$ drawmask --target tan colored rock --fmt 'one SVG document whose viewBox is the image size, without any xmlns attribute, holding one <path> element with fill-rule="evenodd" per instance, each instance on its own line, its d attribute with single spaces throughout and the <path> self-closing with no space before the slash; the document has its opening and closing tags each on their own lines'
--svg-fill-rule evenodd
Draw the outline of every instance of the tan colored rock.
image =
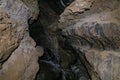
<svg viewBox="0 0 120 80">
<path fill-rule="evenodd" d="M 34 80 L 34 79 L 39 68 L 38 62 L 38 57 L 43 55 L 43 50 L 41 47 L 35 48 L 36 44 L 29 35 L 28 28 L 28 22 L 29 18 L 32 22 L 32 20 L 37 18 L 39 10 L 38 7 L 37 0 L 2 0 L 0 2 L 0 67 L 1 65 L 0 72 L 0 80 Z M 28 1 L 28 3 L 26 2 Z"/>
<path fill-rule="evenodd" d="M 43 53 L 43 50 L 40 48 L 38 48 L 42 50 L 38 50 L 41 52 L 36 52 L 39 51 L 34 48 L 35 44 L 33 40 L 31 38 L 27 37 L 25 39 L 21 41 L 20 46 L 14 51 L 8 60 L 4 63 L 2 67 L 3 67 L 0 71 L 0 80 L 33 80 L 35 77 L 37 70 L 38 72 L 39 66 L 37 62 L 38 60 L 38 56 L 39 56 L 43 55 L 39 53 Z M 26 36 L 28 36 L 27 34 Z"/>
<path fill-rule="evenodd" d="M 97 0 L 93 1 L 85 0 L 83 2 L 85 3 L 84 6 L 79 6 L 84 4 L 78 2 L 82 1 L 83 0 L 77 0 L 74 2 L 67 8 L 65 10 L 61 16 L 60 22 L 58 25 L 60 26 L 58 26 L 61 31 L 61 34 L 63 38 L 64 47 L 72 48 L 75 52 L 81 56 L 80 58 L 82 59 L 87 68 L 92 80 L 119 80 L 120 78 L 120 54 L 120 36 L 119 38 L 120 32 L 120 4 L 119 6 L 120 2 L 119 0 L 105 0 L 107 1 L 101 0 Z M 85 57 L 86 59 L 82 57 L 84 53 Z M 85 8 L 90 9 L 86 11 L 87 10 Z M 85 61 L 87 58 L 87 60 L 85 63 Z M 76 2 L 76 6 L 75 4 Z"/>
<path fill-rule="evenodd" d="M 87 9 L 88 11 L 94 2 L 94 0 L 75 0 L 72 4 L 65 9 L 65 10 L 61 15 L 60 21 L 63 22 L 67 19 L 69 20 L 74 19 L 74 16 L 72 15 L 77 15 L 78 13 L 82 13 L 86 11 Z"/>
<path fill-rule="evenodd" d="M 92 71 L 93 69 L 92 73 L 90 73 L 92 77 L 92 80 L 100 80 L 95 78 L 97 77 L 100 78 L 102 80 L 118 80 L 120 79 L 119 75 L 120 71 L 119 72 L 120 64 L 120 56 L 119 52 L 120 46 L 120 39 L 119 37 L 120 25 L 115 24 L 111 23 L 107 23 L 103 24 L 102 23 L 98 23 L 92 22 L 94 23 L 89 23 L 85 22 L 87 23 L 82 23 L 84 24 L 79 26 L 78 24 L 77 24 L 72 27 L 63 30 L 63 35 L 66 36 L 66 40 L 65 40 L 67 44 L 66 46 L 70 46 L 80 54 L 80 56 L 82 55 L 81 52 L 85 54 L 86 56 L 86 58 L 89 64 L 84 63 L 86 64 L 84 65 L 88 66 L 90 64 Z M 80 24 L 82 24 L 81 21 Z M 90 69 L 89 67 L 88 69 Z M 97 72 L 97 76 L 96 74 Z"/>
<path fill-rule="evenodd" d="M 109 12 L 115 9 L 119 9 L 120 3 L 118 0 L 113 0 L 115 1 L 111 0 L 104 0 L 106 1 L 102 0 L 75 0 L 71 5 L 66 8 L 64 12 L 60 15 L 60 20 L 58 20 L 62 23 L 59 25 L 63 25 L 64 27 L 62 27 L 63 29 L 66 25 L 67 26 L 71 25 L 80 20 L 88 16 L 90 16 L 94 14 L 95 13 L 99 13 L 104 12 L 102 16 L 101 14 L 102 17 L 108 10 Z"/>
<path fill-rule="evenodd" d="M 109 51 L 102 51 L 92 50 L 88 50 L 85 55 L 86 55 L 86 57 L 87 59 L 94 68 L 95 72 L 96 70 L 98 74 L 102 80 L 119 80 L 120 78 L 120 73 L 119 75 L 120 71 L 120 68 L 119 70 L 120 66 L 120 56 L 119 51 L 111 51 L 113 50 Z"/>
<path fill-rule="evenodd" d="M 11 23 L 9 18 L 7 14 L 0 8 L 0 20 L 1 18 L 0 23 L 0 64 L 1 64 L 8 58 L 18 45 L 16 35 L 14 35 L 14 34 L 16 30 L 13 28 L 12 27 L 12 23 Z"/>
</svg>

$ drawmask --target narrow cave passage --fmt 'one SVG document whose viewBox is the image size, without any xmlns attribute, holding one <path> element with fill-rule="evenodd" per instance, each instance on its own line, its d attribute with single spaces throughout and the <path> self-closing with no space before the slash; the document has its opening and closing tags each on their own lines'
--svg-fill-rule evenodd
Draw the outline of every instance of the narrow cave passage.
<svg viewBox="0 0 120 80">
<path fill-rule="evenodd" d="M 51 33 L 49 29 L 49 26 L 55 23 L 58 23 L 59 17 L 59 15 L 63 12 L 64 8 L 70 4 L 73 0 L 58 0 L 57 4 L 55 0 L 52 1 L 54 2 L 47 0 L 39 0 L 39 4 L 40 12 L 39 17 L 34 23 L 29 25 L 30 36 L 35 40 L 36 44 L 36 46 L 42 46 L 44 49 L 44 54 L 43 56 L 39 58 L 40 69 L 37 74 L 36 76 L 36 80 L 90 80 L 89 74 L 88 74 L 86 69 L 82 62 L 80 60 L 74 53 L 75 52 L 70 51 L 66 51 L 61 48 L 57 47 L 59 46 L 59 41 L 58 41 L 56 36 L 51 35 Z M 62 4 L 58 1 L 65 1 L 66 4 L 64 6 L 63 2 Z M 68 1 L 70 2 L 67 2 Z"/>
</svg>

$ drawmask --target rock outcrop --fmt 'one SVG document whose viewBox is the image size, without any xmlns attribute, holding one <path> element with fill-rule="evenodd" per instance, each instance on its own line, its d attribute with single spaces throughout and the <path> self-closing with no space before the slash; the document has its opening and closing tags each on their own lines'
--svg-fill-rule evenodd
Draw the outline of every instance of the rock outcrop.
<svg viewBox="0 0 120 80">
<path fill-rule="evenodd" d="M 120 1 L 118 0 L 94 0 L 76 0 L 67 8 L 65 10 L 61 16 L 58 31 L 60 31 L 58 39 L 62 44 L 61 46 L 65 49 L 69 50 L 73 50 L 75 54 L 79 54 L 79 58 L 81 58 L 81 59 L 86 66 L 86 68 L 87 68 L 92 80 L 119 80 L 120 78 L 120 69 L 119 71 L 120 65 L 120 36 L 119 38 L 120 34 Z"/>
<path fill-rule="evenodd" d="M 43 53 L 43 51 L 41 47 L 36 47 L 35 48 L 36 44 L 33 40 L 29 35 L 28 25 L 28 21 L 31 22 L 32 22 L 32 20 L 36 19 L 38 15 L 39 11 L 38 7 L 37 0 L 0 0 L 0 80 L 32 80 L 34 79 L 39 68 L 39 66 L 37 62 L 38 61 L 38 57 L 42 55 Z"/>
</svg>

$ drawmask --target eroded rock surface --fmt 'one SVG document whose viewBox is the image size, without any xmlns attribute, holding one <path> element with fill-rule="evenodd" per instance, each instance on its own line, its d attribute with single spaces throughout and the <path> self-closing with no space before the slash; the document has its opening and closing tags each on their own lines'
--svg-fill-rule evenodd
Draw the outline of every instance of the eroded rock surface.
<svg viewBox="0 0 120 80">
<path fill-rule="evenodd" d="M 43 53 L 43 51 L 41 47 L 36 47 L 35 48 L 36 44 L 29 35 L 28 28 L 28 20 L 32 21 L 32 20 L 37 18 L 39 10 L 38 7 L 37 0 L 1 0 L 0 3 L 0 80 L 34 80 L 34 79 L 39 68 L 37 61 L 38 61 L 38 57 L 42 55 Z"/>
<path fill-rule="evenodd" d="M 61 33 L 58 34 L 61 35 L 57 38 L 60 40 L 60 43 L 64 43 L 61 46 L 66 49 L 71 50 L 73 50 L 77 55 L 78 53 L 83 62 L 86 66 L 90 75 L 92 80 L 118 80 L 120 79 L 119 75 L 120 76 L 120 53 L 120 36 L 119 38 L 120 32 L 119 34 L 120 30 L 120 5 L 119 7 L 120 1 L 118 0 L 113 0 L 115 1 L 109 0 L 105 0 L 107 1 L 101 0 L 96 0 L 94 1 L 90 0 L 85 0 L 77 5 L 79 1 L 83 1 L 81 0 L 77 0 L 74 2 L 67 8 L 66 9 L 61 16 L 60 22 L 59 25 L 59 29 L 58 29 Z M 87 5 L 84 5 L 81 3 L 85 3 Z M 78 9 L 76 8 L 77 6 L 78 8 Z M 81 7 L 80 4 L 82 5 Z"/>
<path fill-rule="evenodd" d="M 42 70 L 39 70 L 37 77 L 36 76 L 37 80 L 43 79 L 44 80 L 59 80 L 57 79 L 64 80 L 120 80 L 120 41 L 120 36 L 119 38 L 120 32 L 120 0 L 75 0 L 71 5 L 66 8 L 64 12 L 60 15 L 60 19 L 58 23 L 58 16 L 51 10 L 49 6 L 45 4 L 40 6 L 41 11 L 44 11 L 40 15 L 38 22 L 32 25 L 31 26 L 30 31 L 34 32 L 32 37 L 34 38 L 38 45 L 42 45 L 44 47 L 45 55 L 39 60 L 40 66 Z M 35 47 L 36 45 L 34 41 L 29 37 L 28 28 L 28 19 L 31 24 L 33 20 L 37 18 L 39 10 L 38 7 L 37 0 L 1 0 L 0 3 L 0 80 L 34 80 L 39 67 L 37 63 L 38 57 L 42 55 L 43 51 L 41 47 Z M 36 27 L 36 29 L 33 28 Z"/>
<path fill-rule="evenodd" d="M 1 18 L 0 25 L 0 45 L 1 43 L 0 50 L 0 64 L 1 64 L 8 58 L 18 45 L 17 40 L 17 38 L 14 38 L 17 36 L 15 35 L 14 34 L 16 30 L 16 29 L 12 27 L 12 24 L 10 20 L 8 15 L 1 9 L 0 10 L 0 20 Z"/>
<path fill-rule="evenodd" d="M 37 79 L 44 79 L 48 80 L 48 78 L 57 80 L 57 78 L 56 77 L 60 77 L 61 80 L 119 80 L 120 78 L 119 76 L 120 76 L 119 72 L 120 73 L 119 67 L 120 68 L 120 38 L 119 35 L 120 35 L 120 0 L 76 0 L 70 6 L 68 6 L 62 14 L 60 16 L 59 22 L 56 21 L 58 20 L 57 16 L 56 19 L 54 19 L 55 17 L 54 15 L 52 15 L 53 13 L 49 12 L 50 10 L 45 9 L 44 5 L 43 5 L 43 8 L 41 10 L 45 11 L 46 14 L 48 17 L 43 16 L 43 15 L 46 15 L 43 13 L 42 17 L 43 19 L 40 19 L 40 21 L 43 27 L 45 34 L 41 35 L 42 36 L 44 35 L 45 36 L 48 37 L 46 38 L 46 41 L 44 39 L 44 38 L 41 40 L 42 41 L 44 40 L 45 42 L 48 41 L 46 46 L 46 44 L 42 44 L 41 42 L 40 45 L 43 45 L 47 51 L 45 50 L 45 53 L 46 55 L 43 56 L 43 58 L 40 59 L 40 64 L 43 64 L 43 66 L 41 66 L 43 68 L 43 70 L 39 71 L 38 78 Z M 41 75 L 49 75 L 52 72 L 56 74 L 54 77 L 52 74 L 49 76 L 47 78 Z M 51 71 L 46 71 L 44 68 L 46 67 L 44 65 L 47 65 L 47 69 L 51 69 Z M 51 13 L 50 17 L 51 17 L 51 20 L 50 21 L 48 19 L 49 18 L 49 14 Z M 55 61 L 59 61 L 57 62 L 57 65 L 59 65 L 59 67 L 55 65 L 56 64 Z M 40 39 L 38 38 L 35 39 L 39 42 Z M 53 70 L 57 68 L 56 72 Z M 55 56 L 56 53 L 58 56 Z M 59 56 L 59 59 L 56 59 Z M 54 17 L 52 18 L 52 16 Z M 48 24 L 47 26 L 46 24 Z M 61 72 L 59 73 L 59 71 Z M 50 67 L 53 66 L 53 67 Z"/>
</svg>

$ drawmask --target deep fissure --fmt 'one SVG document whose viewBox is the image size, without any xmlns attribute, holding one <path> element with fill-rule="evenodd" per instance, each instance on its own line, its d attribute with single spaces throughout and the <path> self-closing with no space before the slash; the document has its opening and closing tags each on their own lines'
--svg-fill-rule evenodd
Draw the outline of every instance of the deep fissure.
<svg viewBox="0 0 120 80">
<path fill-rule="evenodd" d="M 61 7 L 59 4 L 58 7 L 57 7 L 54 1 L 52 2 L 46 0 L 46 1 L 39 0 L 39 5 L 40 11 L 39 18 L 31 24 L 30 25 L 29 27 L 30 35 L 35 41 L 36 42 L 36 46 L 42 46 L 44 49 L 44 53 L 42 57 L 40 57 L 38 62 L 40 67 L 40 69 L 36 75 L 36 79 L 34 80 L 90 80 L 90 77 L 85 66 L 79 57 L 75 55 L 78 54 L 71 49 L 66 49 L 63 47 L 69 47 L 66 45 L 64 46 L 59 46 L 61 45 L 59 42 L 58 38 L 52 35 L 49 30 L 49 26 L 53 24 L 54 23 L 58 23 L 59 17 L 59 15 L 62 11 L 63 13 L 63 8 L 66 8 L 64 7 L 61 8 Z M 58 34 L 60 33 L 58 32 L 57 32 Z M 70 0 L 72 1 L 74 0 Z"/>
</svg>

